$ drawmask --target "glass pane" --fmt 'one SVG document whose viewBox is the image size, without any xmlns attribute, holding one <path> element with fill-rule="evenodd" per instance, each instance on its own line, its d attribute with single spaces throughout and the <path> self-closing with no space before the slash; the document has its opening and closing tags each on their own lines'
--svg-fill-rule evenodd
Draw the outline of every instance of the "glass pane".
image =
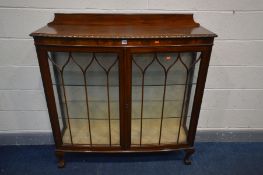
<svg viewBox="0 0 263 175">
<path fill-rule="evenodd" d="M 152 144 L 156 145 L 171 144 L 177 144 L 186 143 L 187 134 L 189 127 L 192 106 L 200 59 L 200 53 L 184 52 L 186 53 L 154 53 L 132 54 L 132 125 L 131 142 L 133 146 Z"/>
<path fill-rule="evenodd" d="M 62 135 L 62 140 L 64 144 L 84 144 L 92 146 L 100 145 L 119 146 L 120 142 L 119 113 L 119 94 L 118 55 L 114 53 L 83 53 L 49 52 L 49 62 L 53 86 L 57 108 L 59 118 L 59 122 Z"/>
</svg>

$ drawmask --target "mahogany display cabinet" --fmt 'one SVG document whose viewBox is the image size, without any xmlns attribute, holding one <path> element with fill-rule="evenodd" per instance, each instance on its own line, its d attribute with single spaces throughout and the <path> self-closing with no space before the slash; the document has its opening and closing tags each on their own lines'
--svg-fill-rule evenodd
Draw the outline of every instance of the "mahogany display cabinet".
<svg viewBox="0 0 263 175">
<path fill-rule="evenodd" d="M 194 152 L 194 142 L 206 79 L 213 42 L 216 35 L 202 27 L 194 21 L 192 14 L 55 14 L 54 20 L 31 34 L 34 38 L 53 134 L 55 142 L 59 168 L 64 166 L 64 152 L 90 152 L 115 153 L 168 151 L 185 150 L 184 163 L 191 164 L 190 157 Z"/>
</svg>

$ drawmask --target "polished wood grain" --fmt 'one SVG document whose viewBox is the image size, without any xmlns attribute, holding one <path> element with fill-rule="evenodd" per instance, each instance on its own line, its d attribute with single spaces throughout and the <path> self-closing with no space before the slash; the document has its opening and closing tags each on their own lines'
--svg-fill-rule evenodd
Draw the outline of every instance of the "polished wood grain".
<svg viewBox="0 0 263 175">
<path fill-rule="evenodd" d="M 211 37 L 215 37 L 215 34 L 202 27 L 197 23 L 194 22 L 192 14 L 135 14 L 73 14 L 55 14 L 55 18 L 53 22 L 50 23 L 46 26 L 32 33 L 31 32 L 31 36 L 45 37 L 86 38 L 100 38 L 109 39 L 118 38 L 122 39 L 139 38 L 182 38 Z"/>
<path fill-rule="evenodd" d="M 209 45 L 213 45 L 213 42 L 214 38 L 181 38 L 159 39 L 126 39 L 124 40 L 128 43 L 127 44 L 123 44 L 123 39 L 95 39 L 73 38 L 75 39 L 69 38 L 62 38 L 42 37 L 34 37 L 35 46 L 36 45 L 57 47 L 58 46 L 67 46 L 88 47 L 120 47 L 124 48 L 129 47 L 145 47 L 154 46 L 158 47 L 163 46 L 163 47 L 174 46 L 199 46 L 203 45 L 207 46 Z"/>
</svg>

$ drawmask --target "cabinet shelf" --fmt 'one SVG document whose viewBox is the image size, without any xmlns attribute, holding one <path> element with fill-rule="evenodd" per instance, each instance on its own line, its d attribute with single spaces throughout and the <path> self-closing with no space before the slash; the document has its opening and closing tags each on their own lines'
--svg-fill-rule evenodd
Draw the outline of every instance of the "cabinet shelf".
<svg viewBox="0 0 263 175">
<path fill-rule="evenodd" d="M 86 102 L 84 101 L 70 101 L 66 104 L 68 104 L 68 111 L 63 113 L 65 114 L 64 115 L 60 114 L 60 118 L 62 118 L 62 116 L 66 119 L 84 119 L 88 117 L 88 113 L 89 111 L 89 115 L 90 119 L 98 119 L 96 120 L 104 119 L 108 119 L 108 105 L 107 101 L 90 101 L 89 104 L 89 110 L 88 112 L 87 109 Z M 144 111 L 142 117 L 144 119 L 161 119 L 162 109 L 160 104 L 162 104 L 162 100 L 145 100 L 144 103 L 144 107 L 143 105 Z M 167 99 L 165 108 L 163 112 L 163 118 L 180 118 L 181 116 L 181 109 L 183 101 L 181 100 L 168 100 Z M 111 101 L 110 104 L 110 116 L 112 120 L 118 120 L 119 118 L 119 114 L 118 101 Z M 132 113 L 132 119 L 136 118 L 140 119 L 141 105 L 140 106 L 141 102 L 140 100 L 134 100 L 133 102 Z M 64 111 L 66 111 L 66 105 L 64 102 L 63 105 Z M 66 116 L 67 112 L 68 112 L 69 117 Z"/>
<path fill-rule="evenodd" d="M 187 84 L 166 84 L 166 86 L 183 86 L 192 85 L 196 85 L 196 83 L 189 83 Z M 88 87 L 107 87 L 107 85 L 91 84 L 87 84 L 89 85 L 85 85 Z M 86 86 L 83 84 L 64 84 L 65 88 L 67 86 L 75 86 L 80 87 L 84 87 Z M 164 84 L 145 84 L 142 86 L 158 86 L 156 87 L 160 86 L 164 86 Z M 52 83 L 52 85 L 60 86 L 64 86 L 62 84 Z M 140 87 L 143 85 L 135 84 L 130 85 L 134 87 L 138 86 Z M 119 87 L 119 85 L 112 85 L 111 83 L 110 87 Z"/>
<path fill-rule="evenodd" d="M 79 118 L 75 117 L 69 117 L 71 118 L 65 117 L 59 117 L 59 119 L 67 119 L 76 120 L 74 119 L 79 120 L 88 120 L 88 119 L 86 116 L 84 117 Z M 90 120 L 103 120 L 108 121 L 108 118 L 105 117 L 95 118 L 90 117 Z M 160 120 L 159 115 L 157 118 L 157 116 L 155 117 L 144 117 L 142 118 L 144 120 L 153 119 Z M 169 119 L 178 118 L 182 118 L 178 116 L 176 117 L 165 117 L 164 115 L 164 119 Z M 141 120 L 141 119 L 140 117 L 132 117 L 132 120 Z M 112 116 L 111 120 L 120 120 L 119 118 L 113 117 Z"/>
</svg>

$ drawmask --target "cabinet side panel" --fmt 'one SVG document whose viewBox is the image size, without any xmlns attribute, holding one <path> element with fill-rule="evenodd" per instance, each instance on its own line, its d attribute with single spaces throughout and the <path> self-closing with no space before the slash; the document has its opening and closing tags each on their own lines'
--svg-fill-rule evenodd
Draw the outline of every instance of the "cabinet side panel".
<svg viewBox="0 0 263 175">
<path fill-rule="evenodd" d="M 44 88 L 47 105 L 49 113 L 50 120 L 54 138 L 55 144 L 57 148 L 62 145 L 61 133 L 60 133 L 58 117 L 57 113 L 55 100 L 52 86 L 52 82 L 49 68 L 48 59 L 48 55 L 46 50 L 40 47 L 36 47 L 36 48 L 40 70 Z"/>
<path fill-rule="evenodd" d="M 212 49 L 212 45 L 211 47 L 206 47 L 206 48 L 201 54 L 201 59 L 197 82 L 193 104 L 191 116 L 192 116 L 190 123 L 188 136 L 187 138 L 188 142 L 192 147 L 194 144 L 194 143 L 197 127 L 199 117 L 202 101 L 205 85 L 210 59 Z"/>
</svg>

